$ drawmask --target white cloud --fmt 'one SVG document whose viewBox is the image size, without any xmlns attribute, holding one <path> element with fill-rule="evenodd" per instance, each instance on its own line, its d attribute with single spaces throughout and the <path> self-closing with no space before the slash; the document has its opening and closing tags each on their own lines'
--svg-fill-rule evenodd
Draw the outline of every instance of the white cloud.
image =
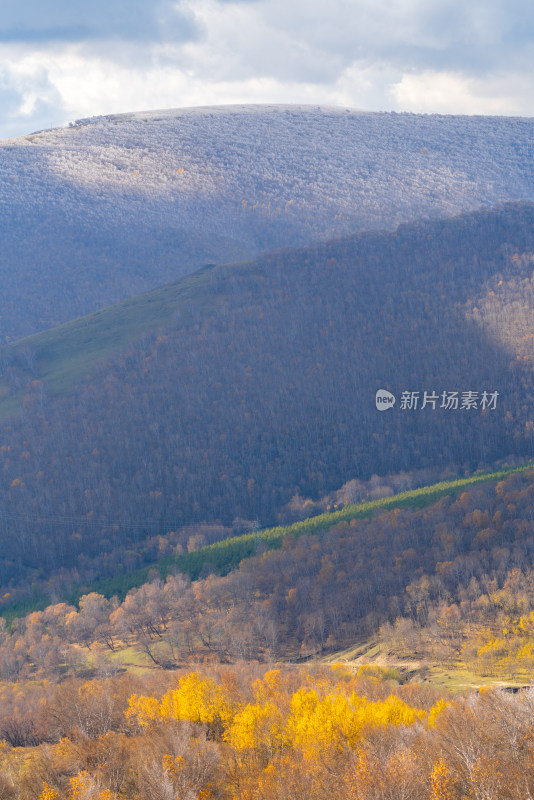
<svg viewBox="0 0 534 800">
<path fill-rule="evenodd" d="M 171 0 L 91 0 L 90 4 L 83 0 L 49 0 L 45 3 L 41 0 L 2 0 L 0 23 L 0 41 L 27 43 L 33 45 L 41 45 L 47 43 L 88 41 L 102 39 L 107 40 L 140 41 L 184 40 L 195 37 L 197 32 L 190 14 L 183 12 L 179 2 Z"/>
<path fill-rule="evenodd" d="M 391 85 L 389 91 L 395 106 L 422 113 L 520 115 L 525 114 L 525 99 L 533 96 L 533 84 L 529 77 L 510 74 L 495 76 L 487 76 L 484 80 L 455 73 L 425 71 L 420 73 L 406 74 L 397 82 Z"/>
</svg>

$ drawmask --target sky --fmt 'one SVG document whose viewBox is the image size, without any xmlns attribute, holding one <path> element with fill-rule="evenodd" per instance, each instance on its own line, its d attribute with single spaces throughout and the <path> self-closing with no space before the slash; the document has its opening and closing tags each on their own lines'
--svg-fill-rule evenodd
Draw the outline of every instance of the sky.
<svg viewBox="0 0 534 800">
<path fill-rule="evenodd" d="M 534 2 L 528 0 L 94 0 L 0 0 L 0 138 L 23 135 L 85 117 L 142 110 L 240 103 L 294 103 L 340 106 L 370 110 L 534 116 Z"/>
</svg>

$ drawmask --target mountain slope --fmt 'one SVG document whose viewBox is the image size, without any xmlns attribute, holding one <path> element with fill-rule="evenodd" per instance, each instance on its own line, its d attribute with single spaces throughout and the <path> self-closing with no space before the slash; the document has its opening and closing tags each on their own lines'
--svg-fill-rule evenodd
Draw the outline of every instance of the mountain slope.
<svg viewBox="0 0 534 800">
<path fill-rule="evenodd" d="M 119 301 L 196 270 L 207 262 L 236 261 L 279 246 L 306 244 L 365 229 L 388 228 L 423 217 L 443 217 L 509 200 L 534 199 L 534 121 L 528 119 L 430 116 L 366 113 L 340 109 L 281 106 L 212 108 L 122 115 L 81 121 L 70 128 L 48 131 L 0 143 L 0 226 L 3 232 L 0 256 L 0 278 L 4 297 L 0 314 L 0 340 L 25 336 Z"/>
<path fill-rule="evenodd" d="M 243 536 L 196 551 L 161 560 L 158 571 L 148 569 L 117 579 L 87 586 L 68 600 L 79 605 L 79 615 L 64 602 L 17 622 L 13 635 L 0 639 L 0 678 L 50 668 L 47 654 L 60 640 L 87 646 L 95 640 L 109 648 L 135 645 L 159 664 L 168 664 L 186 655 L 200 657 L 216 652 L 222 659 L 291 658 L 353 645 L 372 635 L 395 633 L 397 640 L 414 641 L 428 636 L 428 624 L 440 628 L 433 645 L 450 659 L 450 650 L 467 638 L 457 623 L 475 627 L 467 633 L 472 643 L 481 633 L 487 639 L 488 631 L 480 623 L 513 614 L 523 614 L 522 638 L 532 639 L 532 617 L 525 619 L 534 598 L 533 574 L 530 558 L 534 545 L 534 531 L 529 523 L 534 492 L 534 473 L 531 465 L 425 487 L 381 502 L 344 508 L 342 512 L 302 521 L 297 525 Z M 522 652 L 523 668 L 532 662 L 532 646 Z M 27 656 L 20 640 L 26 634 L 32 641 Z M 2 606 L 3 615 L 17 611 Z M 508 636 L 512 648 L 517 638 Z"/>
<path fill-rule="evenodd" d="M 17 411 L 28 381 L 37 379 L 43 381 L 48 394 L 55 395 L 67 392 L 81 379 L 89 375 L 95 363 L 128 346 L 142 335 L 165 325 L 190 319 L 192 307 L 198 311 L 214 304 L 205 290 L 211 279 L 210 268 L 206 269 L 118 304 L 92 313 L 41 333 L 30 336 L 0 348 L 0 419 L 8 417 Z"/>
<path fill-rule="evenodd" d="M 181 294 L 176 284 L 167 289 L 178 314 L 160 328 L 141 336 L 149 298 L 164 297 L 165 289 L 105 314 L 133 329 L 138 318 L 140 339 L 97 364 L 87 378 L 54 396 L 39 371 L 54 333 L 37 338 L 26 366 L 16 356 L 5 372 L 2 385 L 16 394 L 26 387 L 19 414 L 2 425 L 2 468 L 0 482 L 4 512 L 0 570 L 3 583 L 47 576 L 63 566 L 84 576 L 107 576 L 141 564 L 146 538 L 191 522 L 258 518 L 267 525 L 295 493 L 316 498 L 353 478 L 420 468 L 474 468 L 508 455 L 531 455 L 533 374 L 523 326 L 511 324 L 524 312 L 524 288 L 531 275 L 534 246 L 534 205 L 525 205 L 401 228 L 395 233 L 367 233 L 312 248 L 279 251 L 250 264 L 207 268 Z M 440 407 L 442 392 L 477 392 L 477 408 L 452 410 Z M 380 414 L 375 407 L 375 392 L 387 388 L 400 399 L 393 410 Z M 421 404 L 416 411 L 400 408 L 403 391 L 419 392 Z M 495 409 L 481 409 L 482 392 L 499 392 Z M 421 408 L 424 392 L 438 396 L 437 406 Z M 54 341 L 69 350 L 62 328 Z M 121 316 L 132 312 L 128 325 Z M 83 347 L 74 360 L 85 357 Z"/>
</svg>

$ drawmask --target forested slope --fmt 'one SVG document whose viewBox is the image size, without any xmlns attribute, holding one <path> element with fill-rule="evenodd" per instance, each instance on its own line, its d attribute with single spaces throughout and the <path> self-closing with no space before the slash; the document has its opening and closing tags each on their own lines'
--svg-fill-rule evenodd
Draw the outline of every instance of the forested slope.
<svg viewBox="0 0 534 800">
<path fill-rule="evenodd" d="M 533 468 L 500 479 L 469 486 L 455 496 L 447 495 L 423 508 L 400 507 L 376 512 L 370 520 L 356 516 L 321 531 L 314 530 L 314 519 L 298 538 L 288 533 L 277 550 L 265 550 L 260 538 L 256 554 L 246 557 L 228 574 L 217 575 L 218 562 L 206 562 L 203 574 L 180 574 L 180 561 L 163 580 L 155 569 L 144 584 L 129 591 L 124 598 L 88 591 L 75 606 L 62 601 L 12 621 L 12 628 L 0 627 L 0 679 L 56 678 L 90 668 L 96 651 L 102 664 L 121 665 L 116 652 L 132 646 L 153 665 L 178 666 L 192 658 L 214 657 L 220 661 L 294 659 L 328 653 L 368 640 L 382 630 L 385 641 L 404 653 L 409 642 L 413 652 L 431 661 L 455 648 L 455 658 L 476 666 L 485 675 L 498 657 L 522 648 L 513 672 L 525 674 L 533 661 L 534 594 L 532 506 L 534 494 Z M 434 631 L 432 653 L 422 647 L 431 626 Z M 511 677 L 511 661 L 501 664 L 503 677 Z M 500 650 L 483 648 L 497 636 Z"/>
<path fill-rule="evenodd" d="M 0 278 L 2 289 L 0 340 L 25 336 L 117 302 L 194 271 L 206 263 L 233 261 L 286 245 L 303 245 L 366 229 L 393 228 L 404 221 L 442 217 L 507 201 L 534 200 L 534 123 L 531 119 L 371 113 L 342 109 L 295 106 L 246 106 L 151 112 L 82 120 L 73 126 L 0 142 Z"/>
<path fill-rule="evenodd" d="M 191 522 L 231 522 L 238 517 L 270 524 L 294 494 L 317 497 L 352 479 L 419 468 L 472 470 L 508 455 L 527 456 L 532 452 L 532 357 L 524 288 L 532 273 L 534 208 L 528 204 L 437 222 L 401 227 L 397 232 L 362 234 L 312 248 L 282 250 L 250 264 L 214 267 L 204 271 L 202 286 L 186 312 L 100 363 L 70 391 L 54 397 L 39 371 L 42 356 L 36 341 L 21 361 L 17 348 L 5 351 L 3 387 L 16 398 L 24 394 L 19 413 L 3 424 L 1 488 L 4 497 L 1 574 L 3 585 L 43 577 L 64 568 L 89 577 L 111 575 L 143 564 L 143 541 Z M 398 396 L 396 407 L 382 414 L 375 409 L 375 392 L 384 387 Z M 401 408 L 404 391 L 420 393 L 418 408 Z M 459 393 L 459 407 L 441 407 L 443 391 Z M 498 393 L 495 406 L 484 408 L 483 393 Z M 466 392 L 477 393 L 473 407 L 461 407 Z M 424 394 L 438 398 L 424 406 Z"/>
<path fill-rule="evenodd" d="M 67 800 L 171 797 L 177 794 L 223 799 L 236 793 L 251 800 L 337 797 L 348 800 L 358 797 L 461 800 L 468 795 L 500 800 L 520 800 L 534 788 L 532 730 L 533 691 L 528 685 L 534 658 L 534 576 L 532 572 L 534 473 L 527 469 L 501 480 L 470 486 L 457 497 L 446 497 L 423 509 L 396 509 L 367 520 L 340 523 L 323 536 L 288 538 L 281 551 L 259 553 L 226 577 L 210 576 L 192 583 L 179 574 L 152 581 L 128 593 L 123 603 L 93 593 L 83 597 L 77 609 L 61 602 L 0 628 L 0 789 L 6 800 Z M 371 664 L 320 666 L 309 658 L 378 633 L 387 645 L 427 659 L 412 681 L 406 671 Z M 506 692 L 486 686 L 475 693 L 453 693 L 425 681 L 425 669 L 448 650 L 456 649 L 456 659 L 478 669 L 475 682 L 516 679 Z M 431 628 L 434 653 L 422 650 Z M 498 641 L 491 635 L 495 627 L 504 628 Z M 136 668 L 125 670 L 133 657 Z"/>
</svg>

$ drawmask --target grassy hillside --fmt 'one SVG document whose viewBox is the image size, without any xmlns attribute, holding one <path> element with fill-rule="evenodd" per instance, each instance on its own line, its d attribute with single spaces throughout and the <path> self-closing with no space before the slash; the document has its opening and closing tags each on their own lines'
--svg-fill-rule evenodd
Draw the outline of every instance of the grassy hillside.
<svg viewBox="0 0 534 800">
<path fill-rule="evenodd" d="M 22 339 L 0 351 L 4 358 L 4 374 L 0 376 L 0 419 L 12 415 L 18 408 L 27 383 L 33 380 L 44 381 L 48 392 L 54 396 L 67 393 L 83 378 L 89 376 L 95 364 L 136 341 L 144 334 L 163 326 L 182 323 L 189 318 L 191 308 L 206 310 L 212 301 L 203 290 L 210 282 L 210 266 L 196 273 L 134 298 L 76 319 L 54 328 Z M 20 377 L 20 386 L 11 391 L 12 375 L 5 368 L 9 365 Z"/>
</svg>

